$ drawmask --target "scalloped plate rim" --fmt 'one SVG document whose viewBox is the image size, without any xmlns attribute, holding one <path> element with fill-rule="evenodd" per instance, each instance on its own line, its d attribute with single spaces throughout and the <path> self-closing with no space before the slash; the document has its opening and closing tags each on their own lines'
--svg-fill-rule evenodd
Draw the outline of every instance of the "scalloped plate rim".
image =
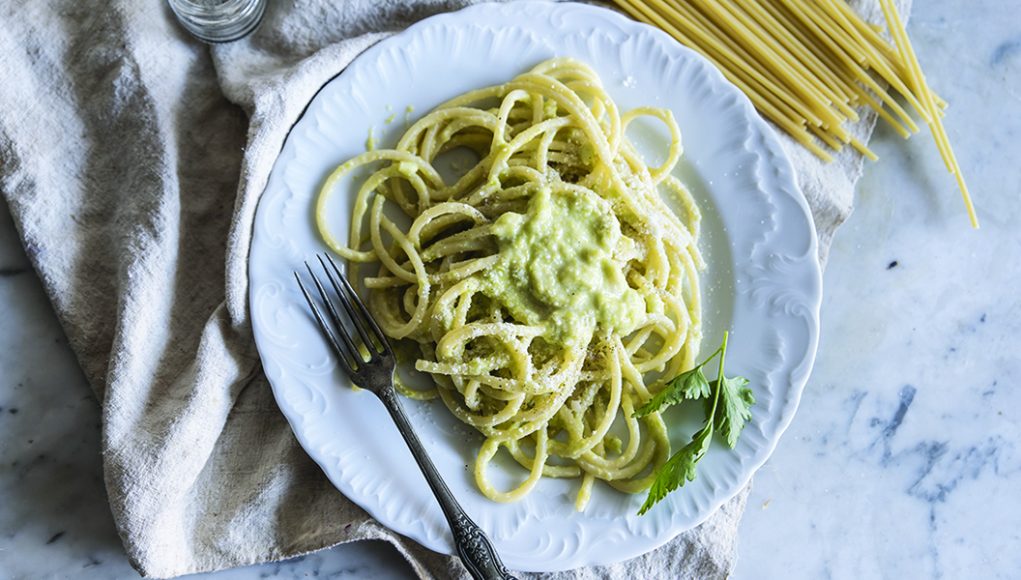
<svg viewBox="0 0 1021 580">
<path fill-rule="evenodd" d="M 727 487 L 732 489 L 732 493 L 717 495 L 700 514 L 685 526 L 645 542 L 641 548 L 626 549 L 605 558 L 597 554 L 585 554 L 581 563 L 577 554 L 564 562 L 553 562 L 537 566 L 516 566 L 523 571 L 558 571 L 586 565 L 605 565 L 628 559 L 662 546 L 682 532 L 702 523 L 746 486 L 754 474 L 770 456 L 796 413 L 802 392 L 809 376 L 818 344 L 818 323 L 822 292 L 822 277 L 816 254 L 816 232 L 807 204 L 796 183 L 792 180 L 784 185 L 795 193 L 794 199 L 806 219 L 804 224 L 811 236 L 809 251 L 814 259 L 814 293 L 810 292 L 808 307 L 812 316 L 808 339 L 801 367 L 792 370 L 790 374 L 792 381 L 782 405 L 779 417 L 775 417 L 775 427 L 765 446 L 760 446 L 746 469 Z M 345 69 L 328 81 L 314 96 L 296 122 L 291 131 L 304 121 L 326 87 L 349 76 L 371 59 L 434 26 L 485 17 L 490 10 L 497 14 L 509 7 L 524 9 L 531 5 L 543 11 L 590 9 L 594 17 L 609 19 L 622 28 L 630 28 L 652 34 L 685 59 L 701 62 L 707 73 L 716 76 L 713 80 L 737 92 L 722 76 L 716 68 L 690 49 L 676 43 L 662 31 L 628 19 L 614 11 L 592 5 L 531 0 L 517 3 L 480 3 L 457 11 L 438 14 L 415 23 L 404 30 L 375 44 L 356 57 Z M 765 142 L 764 151 L 775 168 L 793 178 L 793 167 L 772 130 L 758 115 L 746 97 L 738 92 L 739 105 L 745 109 L 748 122 Z M 276 382 L 270 380 L 274 395 L 300 443 L 336 487 L 340 487 L 331 468 L 310 447 L 310 442 Z M 265 195 L 273 183 L 272 176 L 292 137 L 288 134 L 255 213 L 249 271 L 251 277 L 251 262 L 261 241 L 258 222 Z M 384 525 L 389 518 L 383 511 L 383 506 L 362 501 L 344 494 Z M 398 533 L 408 536 L 430 549 L 450 553 L 449 546 L 442 546 L 410 530 L 397 529 Z M 258 343 L 260 358 L 266 367 L 275 362 L 262 346 Z M 259 343 L 264 332 L 253 316 L 253 330 Z M 254 303 L 257 287 L 250 283 L 249 300 Z"/>
</svg>

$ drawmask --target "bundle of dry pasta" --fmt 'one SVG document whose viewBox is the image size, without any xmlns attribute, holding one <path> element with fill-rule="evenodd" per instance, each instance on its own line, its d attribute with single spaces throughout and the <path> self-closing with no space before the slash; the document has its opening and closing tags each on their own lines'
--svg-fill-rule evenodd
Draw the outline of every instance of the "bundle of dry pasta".
<svg viewBox="0 0 1021 580">
<path fill-rule="evenodd" d="M 841 151 L 847 144 L 873 161 L 878 157 L 848 132 L 845 124 L 859 120 L 858 107 L 870 107 L 903 138 L 920 130 L 901 100 L 929 125 L 947 169 L 956 179 L 973 228 L 979 225 L 963 176 L 941 121 L 946 103 L 928 87 L 903 25 L 891 0 L 880 0 L 893 45 L 881 36 L 882 28 L 862 20 L 844 0 L 615 0 L 618 5 L 637 19 L 659 27 L 683 44 L 705 56 L 748 96 L 759 112 L 824 161 L 832 160 L 831 151 Z"/>
</svg>

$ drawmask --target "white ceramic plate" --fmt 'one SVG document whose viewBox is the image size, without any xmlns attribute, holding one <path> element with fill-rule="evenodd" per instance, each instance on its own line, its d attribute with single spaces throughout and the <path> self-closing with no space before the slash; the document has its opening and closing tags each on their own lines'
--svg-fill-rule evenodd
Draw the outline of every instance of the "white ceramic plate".
<svg viewBox="0 0 1021 580">
<path fill-rule="evenodd" d="M 586 512 L 573 509 L 576 481 L 543 480 L 525 500 L 510 504 L 495 504 L 478 493 L 469 470 L 481 438 L 452 418 L 441 403 L 404 402 L 436 465 L 469 514 L 490 534 L 508 567 L 521 571 L 551 571 L 621 561 L 649 551 L 699 523 L 740 490 L 770 454 L 793 415 L 813 361 L 817 340 L 821 283 L 813 224 L 778 141 L 744 96 L 703 59 L 660 32 L 605 9 L 585 5 L 536 2 L 482 5 L 430 18 L 367 50 L 316 96 L 284 144 L 258 209 L 250 258 L 250 301 L 257 346 L 278 402 L 303 447 L 341 491 L 385 525 L 437 552 L 452 553 L 452 540 L 440 510 L 382 406 L 371 394 L 351 391 L 317 331 L 290 273 L 325 248 L 313 229 L 311 205 L 323 179 L 338 164 L 363 150 L 371 127 L 382 146 L 392 145 L 405 127 L 405 107 L 413 106 L 415 119 L 443 101 L 471 89 L 505 81 L 552 56 L 573 56 L 593 65 L 622 110 L 646 104 L 672 109 L 684 134 L 685 155 L 678 172 L 697 197 L 705 215 L 702 248 L 710 265 L 704 276 L 705 352 L 716 348 L 725 329 L 732 330 L 727 370 L 750 378 L 757 404 L 735 450 L 716 443 L 699 467 L 698 477 L 642 517 L 635 515 L 643 499 L 597 485 Z M 665 138 L 651 122 L 629 132 L 653 164 L 665 149 Z M 695 416 L 681 411 L 669 415 L 672 442 L 678 449 L 698 427 Z M 494 468 L 494 480 L 510 482 L 519 472 Z M 347 216 L 337 216 L 336 228 L 346 236 Z"/>
</svg>

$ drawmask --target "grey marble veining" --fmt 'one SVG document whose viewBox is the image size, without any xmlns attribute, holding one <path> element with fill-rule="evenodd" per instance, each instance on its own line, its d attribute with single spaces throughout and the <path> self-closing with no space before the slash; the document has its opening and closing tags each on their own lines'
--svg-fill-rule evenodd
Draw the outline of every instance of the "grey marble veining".
<svg viewBox="0 0 1021 580">
<path fill-rule="evenodd" d="M 856 212 L 836 237 L 826 274 L 822 340 L 816 367 L 795 420 L 768 464 L 759 472 L 740 533 L 737 578 L 1017 578 L 1021 572 L 1021 498 L 1021 428 L 1019 422 L 1021 363 L 1021 236 L 1016 225 L 1021 213 L 1021 0 L 916 0 L 910 31 L 931 82 L 953 106 L 945 119 L 976 199 L 984 229 L 970 232 L 955 188 L 926 133 L 906 142 L 882 128 L 871 144 L 883 160 L 869 166 L 859 188 Z M 0 205 L 0 578 L 138 578 L 124 557 L 106 502 L 100 466 L 99 411 L 38 282 L 19 245 L 5 205 Z M 259 578 L 411 578 L 411 571 L 394 550 L 381 543 L 357 543 L 282 562 L 195 577 L 216 580 Z"/>
<path fill-rule="evenodd" d="M 1021 37 L 1020 2 L 927 0 L 916 2 L 909 30 L 932 85 L 952 104 L 945 121 L 979 209 L 982 230 L 969 231 L 961 200 L 927 133 L 906 142 L 882 128 L 872 142 L 881 162 L 869 166 L 859 188 L 855 213 L 837 236 L 825 276 L 822 337 L 816 366 L 797 415 L 770 462 L 758 473 L 741 530 L 737 578 L 1018 578 L 1021 573 L 1021 498 L 1021 456 L 1018 452 L 1021 363 L 1021 235 L 1017 226 L 1021 213 Z"/>
</svg>

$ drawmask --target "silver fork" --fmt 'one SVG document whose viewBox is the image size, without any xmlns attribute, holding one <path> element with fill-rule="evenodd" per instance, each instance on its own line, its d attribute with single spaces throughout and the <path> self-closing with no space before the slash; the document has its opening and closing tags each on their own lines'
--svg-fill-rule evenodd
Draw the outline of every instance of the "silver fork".
<svg viewBox="0 0 1021 580">
<path fill-rule="evenodd" d="M 329 323 L 304 285 L 297 271 L 293 274 L 320 328 L 336 355 L 342 367 L 354 383 L 376 395 L 386 408 L 404 439 L 441 507 L 451 529 L 459 558 L 475 580 L 516 580 L 505 568 L 486 534 L 463 510 L 439 474 L 414 431 L 398 399 L 393 383 L 395 360 L 391 347 L 376 323 L 332 258 L 316 255 L 336 296 L 336 300 L 331 300 L 326 289 L 307 262 L 305 266 L 326 309 Z M 335 301 L 340 303 L 350 325 L 345 325 L 335 305 Z M 347 326 L 355 328 L 354 334 L 348 331 Z"/>
</svg>

